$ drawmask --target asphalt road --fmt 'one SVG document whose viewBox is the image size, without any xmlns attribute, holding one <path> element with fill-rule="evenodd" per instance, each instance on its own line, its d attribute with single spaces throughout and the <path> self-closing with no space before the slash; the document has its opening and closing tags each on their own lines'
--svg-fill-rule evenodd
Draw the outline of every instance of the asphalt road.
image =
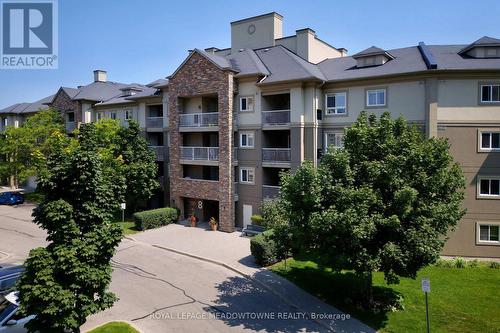
<svg viewBox="0 0 500 333">
<path fill-rule="evenodd" d="M 108 321 L 123 320 L 128 321 L 145 333 L 184 332 L 248 332 L 252 331 L 271 332 L 319 332 L 327 330 L 283 302 L 278 296 L 255 285 L 245 278 L 231 271 L 219 266 L 176 254 L 142 243 L 124 240 L 120 245 L 113 261 L 114 270 L 111 289 L 119 297 L 119 301 L 110 309 L 89 318 L 83 329 L 89 329 Z M 7 258 L 0 257 L 0 265 L 22 262 L 32 248 L 45 245 L 45 233 L 30 221 L 31 206 L 8 207 L 0 206 L 0 252 L 9 254 Z"/>
</svg>

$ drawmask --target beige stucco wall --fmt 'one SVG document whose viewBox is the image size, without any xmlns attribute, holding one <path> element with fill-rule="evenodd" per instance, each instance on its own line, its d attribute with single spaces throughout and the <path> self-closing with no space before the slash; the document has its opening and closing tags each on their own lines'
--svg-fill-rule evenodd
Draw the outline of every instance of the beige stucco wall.
<svg viewBox="0 0 500 333">
<path fill-rule="evenodd" d="M 133 114 L 133 119 L 137 121 L 139 120 L 139 106 L 136 104 L 132 104 L 130 105 L 125 105 L 107 106 L 95 107 L 92 113 L 92 121 L 96 121 L 96 113 L 99 112 L 103 113 L 105 119 L 109 119 L 112 112 L 117 112 L 117 120 L 119 120 L 122 125 L 126 125 L 125 116 L 125 110 L 132 110 Z"/>
<path fill-rule="evenodd" d="M 495 79 L 487 78 L 481 79 L 443 80 L 439 80 L 438 85 L 438 122 L 483 122 L 500 121 L 500 105 L 486 105 L 480 104 L 479 88 L 480 83 L 495 82 L 499 82 L 500 76 Z"/>
<path fill-rule="evenodd" d="M 424 81 L 409 81 L 403 82 L 384 84 L 369 86 L 360 86 L 331 88 L 324 90 L 319 102 L 320 107 L 323 111 L 322 125 L 337 124 L 352 124 L 363 110 L 379 115 L 386 111 L 390 111 L 393 117 L 403 115 L 408 121 L 417 122 L 421 122 L 425 120 L 425 86 Z M 325 115 L 325 99 L 326 93 L 333 92 L 342 92 L 347 91 L 347 115 L 339 115 L 331 116 Z M 366 90 L 374 89 L 385 88 L 387 92 L 386 101 L 387 106 L 378 108 L 366 107 Z"/>
<path fill-rule="evenodd" d="M 245 20 L 240 22 L 231 23 L 231 48 L 233 53 L 237 52 L 239 49 L 246 48 L 255 49 L 274 45 L 276 39 L 282 37 L 282 20 L 278 15 L 271 14 L 267 15 Z M 250 34 L 248 30 L 250 25 L 255 26 L 255 31 Z"/>
</svg>

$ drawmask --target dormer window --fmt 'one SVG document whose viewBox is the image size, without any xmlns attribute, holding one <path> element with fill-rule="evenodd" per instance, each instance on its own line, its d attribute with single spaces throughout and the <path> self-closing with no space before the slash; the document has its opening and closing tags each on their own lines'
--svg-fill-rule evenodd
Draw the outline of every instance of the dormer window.
<svg viewBox="0 0 500 333">
<path fill-rule="evenodd" d="M 462 49 L 462 50 L 458 53 L 464 57 L 481 59 L 482 58 L 500 58 L 500 39 L 484 36 L 471 44 Z"/>
<path fill-rule="evenodd" d="M 382 65 L 391 60 L 395 58 L 392 55 L 384 50 L 374 46 L 371 47 L 356 54 L 352 56 L 357 62 L 356 68 L 360 68 L 374 66 L 378 66 Z"/>
</svg>

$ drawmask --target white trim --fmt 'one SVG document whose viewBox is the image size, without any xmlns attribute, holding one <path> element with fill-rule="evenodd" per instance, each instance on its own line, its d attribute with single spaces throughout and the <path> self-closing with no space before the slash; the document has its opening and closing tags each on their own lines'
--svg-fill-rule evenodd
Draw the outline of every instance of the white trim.
<svg viewBox="0 0 500 333">
<path fill-rule="evenodd" d="M 493 241 L 489 240 L 490 238 L 490 227 L 488 230 L 488 240 L 481 240 L 480 237 L 480 227 L 483 226 L 489 226 L 487 227 L 495 226 L 500 228 L 500 222 L 496 222 L 490 221 L 485 222 L 481 221 L 477 221 L 476 224 L 476 243 L 478 244 L 487 245 L 500 246 L 500 237 L 498 241 Z"/>
<path fill-rule="evenodd" d="M 253 112 L 254 110 L 254 100 L 253 96 L 243 96 L 241 97 L 240 98 L 240 112 Z M 247 100 L 246 101 L 246 107 L 244 110 L 242 106 L 243 99 Z M 249 104 L 249 100 L 251 101 Z M 248 106 L 250 105 L 251 107 Z"/>
<path fill-rule="evenodd" d="M 325 115 L 347 115 L 348 112 L 347 107 L 347 92 L 343 91 L 344 92 L 338 92 L 326 93 L 325 96 Z M 339 106 L 335 105 L 334 107 L 328 107 L 328 98 L 331 97 L 335 97 L 339 95 L 343 95 L 344 97 L 344 102 L 345 102 L 344 106 Z M 338 112 L 340 108 L 344 110 L 344 112 Z"/>
<path fill-rule="evenodd" d="M 499 93 L 499 100 L 492 100 L 493 96 L 493 86 L 498 86 L 500 91 L 500 85 L 500 84 L 481 84 L 480 95 L 480 102 L 483 103 L 500 103 L 500 92 Z M 489 100 L 485 101 L 483 98 L 483 87 L 489 87 L 489 91 L 491 100 Z"/>
<path fill-rule="evenodd" d="M 335 135 L 335 137 L 340 136 L 342 137 L 342 141 L 343 143 L 344 132 L 345 131 L 337 130 L 331 130 L 329 131 L 325 131 L 324 136 L 324 146 L 325 154 L 329 146 L 328 141 L 328 135 Z M 341 148 L 343 148 L 343 144 L 340 146 L 330 145 L 336 149 Z"/>
<path fill-rule="evenodd" d="M 240 172 L 239 183 L 244 184 L 254 185 L 255 183 L 255 168 L 251 167 L 240 167 Z M 243 171 L 247 171 L 247 179 L 245 182 L 243 179 Z M 252 178 L 252 180 L 248 180 L 251 178 Z"/>
<path fill-rule="evenodd" d="M 477 192 L 476 190 L 477 196 L 477 198 L 498 199 L 500 199 L 500 192 L 499 194 L 482 194 L 481 191 L 481 180 L 489 180 L 490 182 L 490 187 L 489 185 L 490 190 L 489 192 L 491 193 L 491 180 L 498 180 L 499 182 L 499 189 L 500 187 L 500 176 L 493 176 L 485 175 L 479 176 L 478 174 L 476 184 Z"/>
<path fill-rule="evenodd" d="M 386 106 L 387 104 L 387 89 L 383 88 L 385 89 L 374 89 L 366 90 L 366 105 L 369 107 L 377 107 Z M 384 103 L 382 104 L 377 103 L 375 104 L 370 104 L 369 97 L 370 93 L 379 93 L 382 92 L 384 93 Z"/>
<path fill-rule="evenodd" d="M 492 134 L 499 134 L 500 137 L 500 131 L 499 131 L 479 130 L 479 150 L 482 151 L 490 152 L 491 151 L 500 151 L 500 146 L 496 148 L 492 148 Z M 483 139 L 482 135 L 484 134 L 489 134 L 489 148 L 486 148 L 482 147 Z"/>
<path fill-rule="evenodd" d="M 255 146 L 255 132 L 251 131 L 245 131 L 239 133 L 239 147 L 242 148 L 248 148 L 246 149 L 254 148 Z M 247 136 L 247 139 L 246 137 L 247 144 L 245 145 L 243 145 L 243 138 L 242 140 L 243 135 Z M 250 145 L 247 143 L 250 141 L 250 137 L 251 139 L 252 144 Z"/>
</svg>

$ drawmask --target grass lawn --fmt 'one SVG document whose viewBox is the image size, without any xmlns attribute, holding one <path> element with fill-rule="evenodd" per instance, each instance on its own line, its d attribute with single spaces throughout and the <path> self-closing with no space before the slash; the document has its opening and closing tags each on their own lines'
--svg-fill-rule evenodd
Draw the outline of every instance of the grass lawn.
<svg viewBox="0 0 500 333">
<path fill-rule="evenodd" d="M 24 195 L 25 201 L 27 201 L 38 204 L 42 202 L 44 198 L 44 195 L 40 193 L 36 192 L 31 192 L 29 193 L 25 193 Z"/>
<path fill-rule="evenodd" d="M 119 221 L 115 223 L 117 223 L 122 227 L 123 233 L 124 236 L 129 235 L 131 235 L 139 232 L 140 231 L 136 229 L 135 226 L 134 222 L 130 221 L 127 221 L 123 222 Z"/>
<path fill-rule="evenodd" d="M 138 331 L 128 324 L 123 322 L 111 322 L 90 331 L 87 333 L 139 333 Z"/>
<path fill-rule="evenodd" d="M 375 273 L 373 278 L 374 290 L 381 291 L 391 289 L 402 294 L 404 298 L 405 310 L 374 314 L 352 304 L 349 300 L 352 294 L 359 290 L 360 281 L 350 272 L 335 273 L 330 268 L 320 267 L 315 263 L 304 258 L 300 260 L 288 259 L 286 271 L 284 261 L 269 267 L 272 271 L 288 279 L 307 291 L 317 296 L 330 304 L 359 319 L 380 332 L 426 332 L 425 309 L 425 299 L 421 287 L 421 277 L 430 277 L 431 290 L 429 297 L 430 324 L 432 332 L 500 332 L 500 269 L 489 268 L 486 263 L 481 263 L 477 267 L 455 268 L 448 268 L 432 266 L 421 270 L 415 280 L 403 278 L 399 285 L 387 285 L 384 281 L 382 273 Z"/>
</svg>

